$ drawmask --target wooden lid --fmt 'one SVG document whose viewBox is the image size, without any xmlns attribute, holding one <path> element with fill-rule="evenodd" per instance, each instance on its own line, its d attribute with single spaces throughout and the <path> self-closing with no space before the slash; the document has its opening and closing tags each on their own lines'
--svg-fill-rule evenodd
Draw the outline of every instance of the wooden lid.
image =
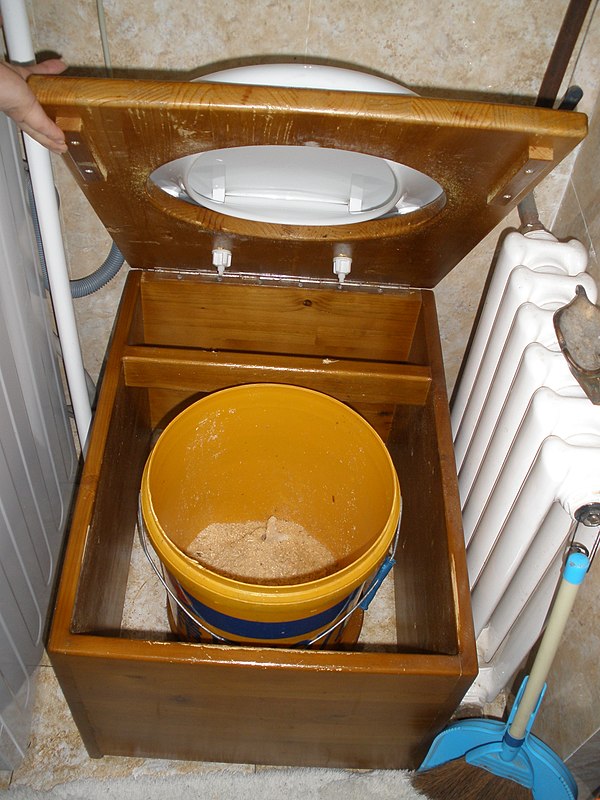
<svg viewBox="0 0 600 800">
<path fill-rule="evenodd" d="M 131 267 L 213 272 L 212 250 L 220 247 L 233 251 L 231 273 L 331 279 L 333 257 L 340 254 L 352 256 L 351 279 L 368 283 L 433 287 L 544 177 L 586 136 L 585 115 L 530 107 L 432 99 L 422 97 L 221 84 L 33 76 L 29 83 L 46 109 L 66 133 L 70 151 L 64 157 L 79 184 Z M 410 214 L 333 227 L 310 227 L 267 223 L 229 217 L 170 196 L 147 179 L 157 167 L 177 158 L 213 149 L 250 145 L 304 145 L 308 143 L 380 156 L 422 171 L 443 186 L 446 197 Z"/>
</svg>

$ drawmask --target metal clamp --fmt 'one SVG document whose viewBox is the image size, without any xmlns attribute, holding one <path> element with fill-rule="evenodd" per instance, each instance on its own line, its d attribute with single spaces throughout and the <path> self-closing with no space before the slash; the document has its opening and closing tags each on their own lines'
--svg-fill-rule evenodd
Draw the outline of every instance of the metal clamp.
<svg viewBox="0 0 600 800">
<path fill-rule="evenodd" d="M 600 526 L 600 503 L 590 503 L 580 507 L 576 510 L 574 516 L 578 524 L 582 524 L 587 527 L 595 527 Z M 598 551 L 600 544 L 600 529 L 589 553 L 590 567 Z"/>
</svg>

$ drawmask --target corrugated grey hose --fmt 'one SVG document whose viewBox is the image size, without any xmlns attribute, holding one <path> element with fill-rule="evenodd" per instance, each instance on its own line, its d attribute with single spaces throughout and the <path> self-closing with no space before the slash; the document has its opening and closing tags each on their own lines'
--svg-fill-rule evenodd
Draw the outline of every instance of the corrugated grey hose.
<svg viewBox="0 0 600 800">
<path fill-rule="evenodd" d="M 124 262 L 124 257 L 114 242 L 113 242 L 108 256 L 98 269 L 83 278 L 70 281 L 71 296 L 76 299 L 90 295 L 103 287 L 116 276 Z M 48 277 L 39 224 L 31 182 L 27 175 L 27 184 L 28 198 L 32 216 L 35 237 L 43 273 L 44 285 L 48 289 Z"/>
</svg>

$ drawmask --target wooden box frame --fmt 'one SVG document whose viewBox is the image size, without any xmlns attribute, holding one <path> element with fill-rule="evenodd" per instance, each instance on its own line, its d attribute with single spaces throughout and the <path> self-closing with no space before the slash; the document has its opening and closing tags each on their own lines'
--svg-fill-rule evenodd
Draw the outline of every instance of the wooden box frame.
<svg viewBox="0 0 600 800">
<path fill-rule="evenodd" d="M 271 764 L 366 768 L 410 768 L 419 765 L 434 735 L 447 723 L 477 672 L 462 528 L 440 344 L 432 287 L 585 135 L 585 117 L 563 112 L 419 98 L 260 87 L 36 77 L 31 82 L 45 108 L 67 133 L 69 168 L 131 265 L 113 335 L 61 575 L 49 644 L 51 661 L 89 753 Z M 397 645 L 394 653 L 355 649 L 331 651 L 182 643 L 163 634 L 136 636 L 121 629 L 141 473 L 155 433 L 191 400 L 224 386 L 266 380 L 301 385 L 329 393 L 361 412 L 386 441 L 399 475 L 404 506 L 394 573 Z M 213 148 L 248 144 L 318 145 L 351 149 L 399 160 L 432 176 L 444 187 L 445 198 L 409 217 L 377 220 L 335 229 L 259 224 L 233 219 L 169 198 L 147 181 L 152 170 L 171 159 Z M 222 280 L 207 266 L 213 247 L 232 248 L 236 272 Z M 342 290 L 331 280 L 331 258 L 340 252 L 354 258 L 350 283 Z"/>
<path fill-rule="evenodd" d="M 433 293 L 408 290 L 360 297 L 324 289 L 283 286 L 251 287 L 132 271 L 127 282 L 114 334 L 69 541 L 49 647 L 50 657 L 90 755 L 114 754 L 274 764 L 393 768 L 416 766 L 435 732 L 449 719 L 477 672 L 451 437 Z M 126 637 L 120 630 L 141 473 L 155 430 L 192 399 L 219 387 L 266 378 L 326 391 L 361 411 L 385 438 L 399 473 L 403 502 L 401 536 L 395 570 L 398 652 L 321 651 L 194 644 Z M 306 315 L 308 330 L 320 330 L 321 340 L 311 348 L 304 342 L 298 355 L 270 351 L 266 338 L 259 352 L 249 352 L 257 317 L 265 331 L 293 315 Z M 355 336 L 339 339 L 339 327 L 351 310 Z M 233 330 L 224 308 L 237 317 L 236 349 L 224 349 Z M 289 322 L 287 351 L 304 326 Z M 190 348 L 189 338 L 206 343 L 204 348 Z"/>
</svg>

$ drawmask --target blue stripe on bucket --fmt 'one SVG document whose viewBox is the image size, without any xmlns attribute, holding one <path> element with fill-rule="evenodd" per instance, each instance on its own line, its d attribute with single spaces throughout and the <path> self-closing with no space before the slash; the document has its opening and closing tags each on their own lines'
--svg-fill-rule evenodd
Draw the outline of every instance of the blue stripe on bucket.
<svg viewBox="0 0 600 800">
<path fill-rule="evenodd" d="M 333 622 L 337 617 L 347 606 L 350 596 L 344 598 L 341 602 L 318 614 L 296 620 L 277 622 L 262 622 L 245 620 L 227 615 L 217 611 L 205 605 L 187 593 L 179 583 L 178 588 L 184 595 L 194 613 L 210 626 L 219 630 L 220 634 L 225 636 L 228 634 L 252 639 L 273 640 L 293 638 L 313 633 Z"/>
</svg>

